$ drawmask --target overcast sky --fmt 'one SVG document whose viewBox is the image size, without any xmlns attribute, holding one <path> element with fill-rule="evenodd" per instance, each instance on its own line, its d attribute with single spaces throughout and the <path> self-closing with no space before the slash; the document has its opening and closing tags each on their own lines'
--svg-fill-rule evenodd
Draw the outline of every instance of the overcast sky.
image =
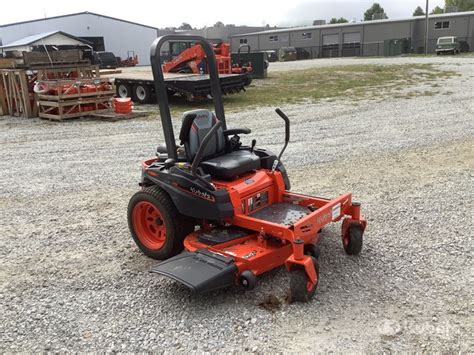
<svg viewBox="0 0 474 355">
<path fill-rule="evenodd" d="M 83 11 L 88 11 L 162 28 L 167 27 L 177 27 L 184 22 L 190 23 L 193 27 L 212 26 L 216 21 L 221 21 L 227 24 L 246 25 L 270 25 L 289 26 L 311 24 L 313 20 L 320 19 L 328 20 L 332 17 L 343 17 L 360 21 L 363 17 L 364 11 L 371 6 L 374 1 L 340 0 L 329 1 L 325 0 L 303 1 L 298 0 L 282 1 L 236 0 L 206 1 L 186 0 L 146 1 L 112 1 L 104 0 L 58 1 L 18 0 L 4 2 L 0 16 L 0 24 L 4 24 Z M 381 0 L 379 1 L 390 19 L 411 16 L 415 8 L 419 5 L 424 8 L 425 0 Z M 430 0 L 430 9 L 437 5 L 443 7 L 445 0 Z"/>
</svg>

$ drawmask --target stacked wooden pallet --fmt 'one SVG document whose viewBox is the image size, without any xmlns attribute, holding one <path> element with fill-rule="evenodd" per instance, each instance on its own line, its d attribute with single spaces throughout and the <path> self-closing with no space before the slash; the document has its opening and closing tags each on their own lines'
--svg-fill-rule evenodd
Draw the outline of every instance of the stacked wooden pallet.
<svg viewBox="0 0 474 355">
<path fill-rule="evenodd" d="M 112 107 L 112 101 L 115 91 L 106 79 L 92 78 L 94 79 L 62 80 L 46 80 L 38 81 L 38 86 L 44 91 L 37 95 L 38 99 L 39 117 L 51 120 L 57 120 L 57 121 L 100 113 L 109 111 Z"/>
<path fill-rule="evenodd" d="M 89 60 L 83 60 L 81 50 L 63 50 L 48 53 L 44 52 L 23 52 L 16 57 L 8 58 L 0 58 L 0 114 L 30 118 L 38 116 L 39 110 L 43 114 L 39 116 L 51 119 L 60 119 L 83 116 L 90 111 L 99 111 L 110 107 L 109 100 L 114 92 L 106 80 L 100 80 L 98 66 L 90 64 Z M 35 94 L 33 89 L 36 82 L 44 82 L 52 88 L 51 95 L 42 95 L 42 98 Z M 68 85 L 79 88 L 74 94 L 54 91 L 56 87 L 62 87 Z M 40 99 L 42 104 L 38 105 Z"/>
<path fill-rule="evenodd" d="M 34 80 L 33 76 L 22 69 L 2 69 L 0 72 L 0 104 L 2 108 L 2 113 L 16 116 L 29 118 L 37 116 L 37 109 L 35 100 L 35 96 L 32 89 Z"/>
</svg>

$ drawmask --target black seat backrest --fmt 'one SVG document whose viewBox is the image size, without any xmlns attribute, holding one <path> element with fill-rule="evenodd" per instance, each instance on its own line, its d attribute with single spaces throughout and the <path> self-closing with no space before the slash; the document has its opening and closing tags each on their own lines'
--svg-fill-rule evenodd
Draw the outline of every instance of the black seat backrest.
<svg viewBox="0 0 474 355">
<path fill-rule="evenodd" d="M 189 111 L 184 113 L 181 129 L 179 137 L 181 144 L 184 144 L 188 161 L 191 162 L 196 154 L 202 141 L 209 131 L 218 121 L 214 113 L 204 109 L 202 109 Z M 204 152 L 203 158 L 219 155 L 225 152 L 225 137 L 223 133 L 223 129 L 219 128 L 207 146 Z"/>
</svg>

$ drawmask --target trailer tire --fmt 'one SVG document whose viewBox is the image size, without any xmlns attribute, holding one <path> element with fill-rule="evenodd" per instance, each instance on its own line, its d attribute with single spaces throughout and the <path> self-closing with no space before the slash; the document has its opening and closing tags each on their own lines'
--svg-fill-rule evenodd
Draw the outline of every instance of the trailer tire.
<svg viewBox="0 0 474 355">
<path fill-rule="evenodd" d="M 130 85 L 123 84 L 119 84 L 117 87 L 116 92 L 117 90 L 117 95 L 121 98 L 126 98 L 128 97 L 133 99 L 132 92 Z"/>
<path fill-rule="evenodd" d="M 316 283 L 312 288 L 309 285 L 308 280 L 305 269 L 302 265 L 293 265 L 293 266 L 290 272 L 290 297 L 289 299 L 290 303 L 295 302 L 307 302 L 311 300 L 316 292 L 317 287 L 319 282 L 319 265 L 318 260 L 312 257 L 313 262 L 315 269 L 317 278 Z"/>
<path fill-rule="evenodd" d="M 135 84 L 133 88 L 133 93 L 136 101 L 141 104 L 146 104 L 150 102 L 151 100 L 152 93 L 151 89 L 148 85 L 140 84 Z"/>
<path fill-rule="evenodd" d="M 183 241 L 186 236 L 195 230 L 193 220 L 180 214 L 168 194 L 158 186 L 151 186 L 134 194 L 130 200 L 128 207 L 128 224 L 132 237 L 140 250 L 146 255 L 154 259 L 163 260 L 171 257 L 177 254 L 183 250 Z"/>
<path fill-rule="evenodd" d="M 357 255 L 361 252 L 363 244 L 363 229 L 361 225 L 357 224 L 351 224 L 348 228 L 347 232 L 347 236 L 343 240 L 343 244 L 345 252 L 349 255 Z"/>
</svg>

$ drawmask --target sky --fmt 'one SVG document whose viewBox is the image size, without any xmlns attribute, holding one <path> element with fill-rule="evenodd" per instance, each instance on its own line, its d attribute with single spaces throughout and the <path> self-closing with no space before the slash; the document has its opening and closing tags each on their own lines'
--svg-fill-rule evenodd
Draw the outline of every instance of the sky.
<svg viewBox="0 0 474 355">
<path fill-rule="evenodd" d="M 0 25 L 10 23 L 85 11 L 93 12 L 161 28 L 170 27 L 177 27 L 185 21 L 195 27 L 211 26 L 219 20 L 227 24 L 258 26 L 264 25 L 277 26 L 291 26 L 312 24 L 312 20 L 323 19 L 328 20 L 333 17 L 344 17 L 350 20 L 361 21 L 364 11 L 371 6 L 374 1 L 338 0 L 319 0 L 307 1 L 295 0 L 287 1 L 272 0 L 259 1 L 255 0 L 217 1 L 175 0 L 157 1 L 118 1 L 100 0 L 60 1 L 16 0 L 18 1 L 8 1 L 8 5 L 3 5 L 0 14 Z M 425 0 L 376 0 L 385 10 L 389 18 L 410 17 L 417 6 L 425 7 Z M 444 7 L 444 0 L 430 0 L 430 9 L 436 6 Z"/>
</svg>

